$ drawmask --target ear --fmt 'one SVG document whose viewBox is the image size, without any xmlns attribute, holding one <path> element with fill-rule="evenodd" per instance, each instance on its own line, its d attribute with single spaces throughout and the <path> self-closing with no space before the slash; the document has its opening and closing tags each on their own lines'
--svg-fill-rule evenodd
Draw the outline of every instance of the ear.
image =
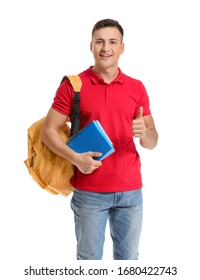
<svg viewBox="0 0 200 280">
<path fill-rule="evenodd" d="M 124 52 L 124 47 L 125 49 L 124 43 L 122 43 L 121 50 L 121 54 L 125 53 Z"/>
<path fill-rule="evenodd" d="M 92 46 L 92 42 L 91 40 L 90 47 L 90 51 L 93 52 Z"/>
</svg>

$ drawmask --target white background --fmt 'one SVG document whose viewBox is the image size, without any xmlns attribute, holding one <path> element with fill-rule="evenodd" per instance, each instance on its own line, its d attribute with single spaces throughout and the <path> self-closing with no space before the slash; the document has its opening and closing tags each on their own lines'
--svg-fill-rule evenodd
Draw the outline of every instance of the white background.
<svg viewBox="0 0 200 280">
<path fill-rule="evenodd" d="M 75 254 L 76 242 L 74 232 L 73 215 L 69 205 L 71 197 L 53 196 L 42 190 L 31 178 L 23 162 L 27 156 L 27 128 L 35 121 L 45 115 L 50 107 L 56 90 L 64 74 L 76 74 L 86 69 L 93 64 L 93 58 L 89 48 L 92 27 L 98 20 L 109 17 L 118 20 L 124 28 L 125 51 L 120 60 L 120 67 L 124 73 L 141 80 L 145 85 L 151 101 L 151 108 L 160 137 L 158 146 L 152 151 L 144 150 L 137 146 L 141 156 L 144 187 L 144 220 L 140 246 L 140 260 L 133 265 L 179 266 L 179 279 L 199 279 L 197 270 L 200 246 L 199 238 L 200 234 L 199 223 L 199 189 L 200 185 L 199 174 L 199 106 L 200 80 L 200 54 L 199 29 L 200 23 L 198 1 L 158 0 L 127 0 L 75 1 L 53 0 L 0 1 L 0 31 L 1 41 L 0 45 L 1 139 L 1 182 L 0 211 L 1 234 L 0 241 L 1 267 L 1 279 L 37 279 L 32 276 L 23 276 L 24 270 L 29 266 L 36 267 L 47 266 L 51 268 L 78 265 Z M 104 255 L 102 266 L 117 265 L 112 260 L 112 245 L 107 227 Z M 120 275 L 120 279 L 129 277 Z M 43 279 L 54 279 L 53 277 L 46 277 Z M 93 265 L 89 261 L 86 266 Z M 55 279 L 69 279 L 63 277 Z M 134 264 L 126 262 L 129 266 Z"/>
</svg>

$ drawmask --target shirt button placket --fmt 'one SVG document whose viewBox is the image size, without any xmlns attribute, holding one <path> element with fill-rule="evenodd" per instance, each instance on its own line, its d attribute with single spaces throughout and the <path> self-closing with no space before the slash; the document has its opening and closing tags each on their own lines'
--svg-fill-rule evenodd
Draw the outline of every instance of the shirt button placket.
<svg viewBox="0 0 200 280">
<path fill-rule="evenodd" d="M 111 101 L 111 86 L 109 85 L 107 85 L 105 91 L 105 95 L 106 107 L 107 109 L 110 105 Z"/>
</svg>

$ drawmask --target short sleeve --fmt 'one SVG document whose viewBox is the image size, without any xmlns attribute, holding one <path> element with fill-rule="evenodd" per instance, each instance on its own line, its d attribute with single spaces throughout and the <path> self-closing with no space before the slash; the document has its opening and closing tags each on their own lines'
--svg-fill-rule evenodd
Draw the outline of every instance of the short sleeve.
<svg viewBox="0 0 200 280">
<path fill-rule="evenodd" d="M 71 116 L 72 108 L 73 104 L 73 100 L 74 92 L 68 80 L 65 80 L 60 86 L 57 90 L 52 104 L 52 108 L 59 112 L 59 113 L 63 114 L 67 116 Z"/>
<path fill-rule="evenodd" d="M 140 97 L 138 101 L 137 108 L 136 112 L 138 112 L 138 109 L 141 107 L 143 107 L 143 116 L 146 116 L 151 114 L 150 105 L 149 97 L 147 93 L 146 89 L 142 82 L 140 82 Z"/>
</svg>

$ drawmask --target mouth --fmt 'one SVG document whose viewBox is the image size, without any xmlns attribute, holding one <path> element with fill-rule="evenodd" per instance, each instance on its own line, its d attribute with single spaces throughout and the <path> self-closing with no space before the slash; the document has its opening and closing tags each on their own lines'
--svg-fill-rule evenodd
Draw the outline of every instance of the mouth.
<svg viewBox="0 0 200 280">
<path fill-rule="evenodd" d="M 104 59 L 106 59 L 112 57 L 112 55 L 110 54 L 100 54 L 100 57 Z"/>
</svg>

